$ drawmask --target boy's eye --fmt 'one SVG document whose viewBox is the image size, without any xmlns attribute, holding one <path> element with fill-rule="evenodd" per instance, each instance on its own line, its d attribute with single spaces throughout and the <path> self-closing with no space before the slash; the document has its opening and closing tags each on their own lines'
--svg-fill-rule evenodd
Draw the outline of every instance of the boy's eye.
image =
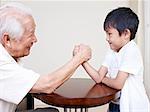
<svg viewBox="0 0 150 112">
<path fill-rule="evenodd" d="M 112 35 L 112 33 L 107 33 L 108 35 Z"/>
</svg>

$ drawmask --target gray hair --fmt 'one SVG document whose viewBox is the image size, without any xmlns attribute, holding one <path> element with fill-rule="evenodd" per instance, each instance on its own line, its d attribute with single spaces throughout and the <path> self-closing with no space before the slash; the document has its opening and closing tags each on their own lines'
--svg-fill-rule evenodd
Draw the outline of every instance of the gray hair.
<svg viewBox="0 0 150 112">
<path fill-rule="evenodd" d="M 27 7 L 20 3 L 17 3 L 13 2 L 15 3 L 9 3 L 1 7 L 0 8 L 0 41 L 4 33 L 8 33 L 10 37 L 10 38 L 14 39 L 18 39 L 23 35 L 24 31 L 23 27 L 20 21 L 14 16 L 11 14 L 15 12 L 20 14 L 24 16 L 28 15 L 32 16 L 32 12 L 30 8 Z"/>
</svg>

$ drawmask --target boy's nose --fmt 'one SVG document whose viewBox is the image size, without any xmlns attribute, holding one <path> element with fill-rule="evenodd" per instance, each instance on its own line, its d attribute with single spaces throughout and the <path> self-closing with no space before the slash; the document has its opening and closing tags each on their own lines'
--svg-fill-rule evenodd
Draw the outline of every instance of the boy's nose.
<svg viewBox="0 0 150 112">
<path fill-rule="evenodd" d="M 107 35 L 106 40 L 107 41 L 109 41 L 109 37 Z"/>
</svg>

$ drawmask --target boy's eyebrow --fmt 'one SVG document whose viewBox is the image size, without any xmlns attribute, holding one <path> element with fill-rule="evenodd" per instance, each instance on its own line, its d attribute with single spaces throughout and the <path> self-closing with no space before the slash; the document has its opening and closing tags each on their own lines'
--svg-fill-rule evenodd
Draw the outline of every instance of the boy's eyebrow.
<svg viewBox="0 0 150 112">
<path fill-rule="evenodd" d="M 104 31 L 109 32 L 109 29 L 108 28 Z"/>
</svg>

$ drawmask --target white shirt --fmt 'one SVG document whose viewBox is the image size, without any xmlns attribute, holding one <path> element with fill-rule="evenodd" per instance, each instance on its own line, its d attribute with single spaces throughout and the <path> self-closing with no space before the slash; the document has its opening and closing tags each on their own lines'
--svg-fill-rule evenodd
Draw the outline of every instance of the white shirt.
<svg viewBox="0 0 150 112">
<path fill-rule="evenodd" d="M 102 65 L 107 67 L 108 69 L 108 75 L 112 78 L 116 78 L 118 71 L 121 71 L 129 73 L 129 76 L 126 81 L 121 91 L 120 102 L 120 112 L 150 112 L 150 104 L 147 96 L 146 93 L 143 82 L 143 63 L 141 54 L 135 42 L 133 40 L 129 42 L 126 45 L 122 47 L 118 53 L 111 50 L 110 50 L 106 56 L 104 63 Z"/>
<path fill-rule="evenodd" d="M 1 44 L 0 45 L 0 112 L 15 112 L 16 107 L 30 90 L 36 82 L 38 79 L 40 75 L 36 73 L 31 70 L 26 69 L 21 66 L 12 58 Z"/>
</svg>

